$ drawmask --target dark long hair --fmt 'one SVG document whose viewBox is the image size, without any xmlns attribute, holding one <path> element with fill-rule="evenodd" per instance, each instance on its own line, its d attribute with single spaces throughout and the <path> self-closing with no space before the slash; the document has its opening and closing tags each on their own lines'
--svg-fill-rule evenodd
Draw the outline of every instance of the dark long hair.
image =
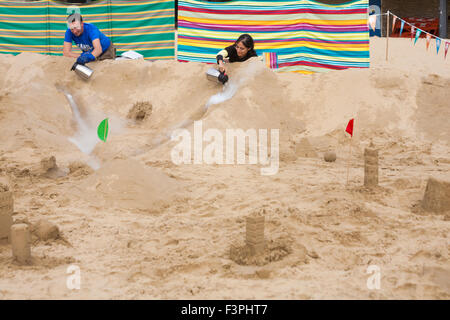
<svg viewBox="0 0 450 320">
<path fill-rule="evenodd" d="M 239 38 L 235 41 L 234 45 L 236 45 L 240 42 L 247 48 L 249 49 L 248 54 L 249 55 L 255 55 L 256 57 L 256 53 L 254 49 L 254 41 L 252 37 L 248 34 L 243 34 L 239 36 Z"/>
</svg>

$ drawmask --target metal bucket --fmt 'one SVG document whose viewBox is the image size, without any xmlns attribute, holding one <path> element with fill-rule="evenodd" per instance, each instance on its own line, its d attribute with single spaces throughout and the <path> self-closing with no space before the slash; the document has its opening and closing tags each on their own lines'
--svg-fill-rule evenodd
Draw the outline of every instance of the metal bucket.
<svg viewBox="0 0 450 320">
<path fill-rule="evenodd" d="M 76 63 L 75 63 L 72 68 L 71 70 L 74 70 L 76 74 L 80 76 L 83 80 L 87 80 L 92 76 L 93 72 L 93 70 L 88 67 L 87 66 Z"/>
<path fill-rule="evenodd" d="M 206 72 L 207 79 L 214 82 L 218 82 L 224 84 L 228 81 L 228 76 L 224 73 L 222 73 L 218 70 L 213 67 L 210 67 Z"/>
</svg>

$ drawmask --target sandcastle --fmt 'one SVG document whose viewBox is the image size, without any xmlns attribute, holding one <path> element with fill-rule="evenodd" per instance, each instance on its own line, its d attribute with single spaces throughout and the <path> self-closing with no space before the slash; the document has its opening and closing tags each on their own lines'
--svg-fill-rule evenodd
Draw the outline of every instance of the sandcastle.
<svg viewBox="0 0 450 320">
<path fill-rule="evenodd" d="M 4 240 L 8 240 L 10 233 L 10 229 L 13 222 L 12 216 L 13 212 L 13 197 L 12 193 L 6 185 L 0 184 L 0 241 Z"/>
<path fill-rule="evenodd" d="M 230 259 L 241 265 L 256 265 L 261 266 L 271 262 L 280 260 L 292 252 L 291 244 L 291 240 L 284 236 L 273 239 L 266 239 L 265 234 L 265 218 L 266 212 L 264 208 L 258 212 L 255 212 L 246 217 L 246 232 L 244 241 L 236 239 L 230 246 Z"/>
<path fill-rule="evenodd" d="M 378 150 L 370 148 L 366 148 L 364 152 L 365 167 L 364 168 L 364 186 L 369 188 L 378 186 Z"/>
<path fill-rule="evenodd" d="M 428 180 L 424 196 L 422 202 L 422 208 L 428 211 L 431 211 L 439 213 L 446 211 L 450 211 L 450 181 L 439 180 L 435 178 L 431 177 Z"/>
<path fill-rule="evenodd" d="M 55 239 L 59 238 L 60 234 L 59 229 L 56 225 L 44 219 L 40 219 L 33 227 L 33 233 L 41 240 L 46 241 L 51 239 Z"/>
<path fill-rule="evenodd" d="M 48 172 L 50 170 L 57 168 L 55 156 L 51 156 L 49 157 L 48 157 L 41 159 L 41 167 L 44 172 Z"/>
<path fill-rule="evenodd" d="M 258 213 L 254 213 L 246 218 L 246 244 L 250 250 L 251 254 L 259 254 L 263 252 L 265 248 L 264 229 L 264 225 L 265 219 L 264 215 Z"/>
<path fill-rule="evenodd" d="M 11 237 L 12 253 L 13 257 L 18 263 L 23 264 L 31 264 L 31 250 L 30 246 L 31 238 L 29 227 L 27 224 L 14 224 L 11 228 Z"/>
<path fill-rule="evenodd" d="M 336 161 L 337 157 L 335 152 L 333 151 L 328 151 L 324 153 L 324 160 L 327 162 L 332 162 Z"/>
</svg>

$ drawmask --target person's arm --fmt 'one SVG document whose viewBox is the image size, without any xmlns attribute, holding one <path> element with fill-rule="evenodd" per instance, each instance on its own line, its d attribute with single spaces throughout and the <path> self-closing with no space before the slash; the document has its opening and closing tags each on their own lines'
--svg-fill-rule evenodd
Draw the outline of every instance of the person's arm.
<svg viewBox="0 0 450 320">
<path fill-rule="evenodd" d="M 94 57 L 97 58 L 103 53 L 103 50 L 100 41 L 100 39 L 98 38 L 92 41 L 93 45 L 94 48 L 92 52 L 91 52 Z"/>
<path fill-rule="evenodd" d="M 98 28 L 96 26 L 92 25 L 92 27 L 89 32 L 89 37 L 91 40 L 94 48 L 91 53 L 95 58 L 95 59 L 103 53 L 103 49 L 101 45 L 100 38 L 100 32 Z"/>
<path fill-rule="evenodd" d="M 72 52 L 72 39 L 71 32 L 68 28 L 65 33 L 64 39 L 63 50 L 63 56 L 67 57 L 78 58 L 79 56 L 79 54 Z"/>
<path fill-rule="evenodd" d="M 89 51 L 83 52 L 77 60 L 77 63 L 81 64 L 85 65 L 84 64 L 88 63 L 97 59 L 97 57 L 101 55 L 103 51 L 98 34 L 98 29 L 93 29 L 95 30 L 90 31 L 90 36 L 92 40 L 92 46 L 94 47 L 92 51 Z"/>
<path fill-rule="evenodd" d="M 225 48 L 218 53 L 216 57 L 218 65 L 219 65 L 219 70 L 220 72 L 224 72 L 225 71 L 224 58 L 227 58 L 228 56 L 228 52 Z"/>
</svg>

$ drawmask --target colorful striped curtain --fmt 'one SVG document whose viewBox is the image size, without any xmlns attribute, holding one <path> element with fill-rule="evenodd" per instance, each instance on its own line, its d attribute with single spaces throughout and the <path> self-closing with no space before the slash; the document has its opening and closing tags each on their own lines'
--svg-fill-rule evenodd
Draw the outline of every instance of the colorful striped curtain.
<svg viewBox="0 0 450 320">
<path fill-rule="evenodd" d="M 145 59 L 174 59 L 175 53 L 175 19 L 174 0 L 145 1 L 123 0 L 106 0 L 98 1 L 93 4 L 78 7 L 84 21 L 95 25 L 112 40 L 117 49 L 118 54 L 131 50 L 136 51 L 143 55 Z M 52 1 L 23 2 L 11 1 L 0 1 L 0 53 L 17 54 L 23 52 L 31 52 L 55 55 L 62 55 L 62 49 L 64 38 L 64 34 L 67 28 L 66 18 L 75 6 L 65 5 Z M 74 51 L 78 50 L 74 45 Z"/>
<path fill-rule="evenodd" d="M 368 15 L 368 0 L 357 0 L 338 5 L 331 5 L 309 0 L 286 1 L 240 0 L 219 3 L 191 0 L 180 0 L 178 10 L 178 61 L 196 61 L 214 63 L 216 55 L 221 49 L 234 43 L 240 34 L 248 33 L 255 39 L 255 48 L 259 56 L 271 51 L 276 54 L 279 72 L 289 71 L 305 73 L 311 73 L 350 68 L 369 68 L 369 30 L 367 25 Z"/>
</svg>

